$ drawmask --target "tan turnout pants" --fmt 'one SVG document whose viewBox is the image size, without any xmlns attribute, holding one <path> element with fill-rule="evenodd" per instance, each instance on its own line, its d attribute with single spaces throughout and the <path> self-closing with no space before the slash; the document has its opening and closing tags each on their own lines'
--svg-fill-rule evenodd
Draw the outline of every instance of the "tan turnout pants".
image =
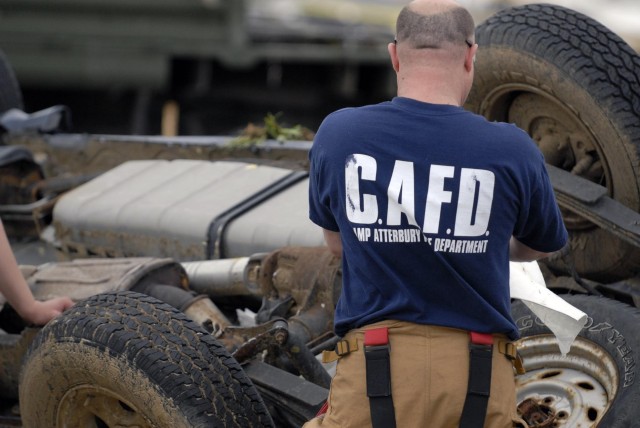
<svg viewBox="0 0 640 428">
<path fill-rule="evenodd" d="M 329 427 L 356 428 L 371 427 L 370 411 L 365 382 L 365 361 L 363 349 L 364 330 L 384 326 L 389 327 L 392 391 L 397 428 L 458 428 L 467 390 L 469 359 L 469 333 L 461 330 L 396 321 L 384 321 L 348 333 L 345 339 L 356 337 L 359 349 L 338 359 L 336 373 L 330 387 L 328 412 L 323 417 L 315 418 L 305 424 L 303 428 Z M 517 421 L 514 372 L 511 362 L 494 347 L 491 390 L 484 428 L 512 428 Z M 506 341 L 504 336 L 496 337 Z"/>
</svg>

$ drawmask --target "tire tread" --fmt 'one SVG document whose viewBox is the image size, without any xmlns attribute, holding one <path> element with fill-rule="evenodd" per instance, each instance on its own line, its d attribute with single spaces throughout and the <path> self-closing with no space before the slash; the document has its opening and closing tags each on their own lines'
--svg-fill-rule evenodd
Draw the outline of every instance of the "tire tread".
<svg viewBox="0 0 640 428">
<path fill-rule="evenodd" d="M 491 17 L 477 28 L 476 37 L 479 45 L 508 45 L 548 60 L 562 70 L 572 70 L 575 75 L 573 79 L 588 87 L 590 92 L 605 109 L 611 110 L 620 127 L 625 128 L 633 134 L 635 145 L 640 143 L 640 57 L 625 41 L 598 22 L 575 11 L 555 5 L 532 4 L 503 10 Z M 638 153 L 633 153 L 635 166 L 639 165 Z"/>
<path fill-rule="evenodd" d="M 271 427 L 273 423 L 261 397 L 238 363 L 218 341 L 178 310 L 154 298 L 134 292 L 120 292 L 96 295 L 76 305 L 46 326 L 32 343 L 27 357 L 51 340 L 64 340 L 87 341 L 102 347 L 115 356 L 122 355 L 136 367 L 147 374 L 159 388 L 174 399 L 189 418 L 200 421 L 206 421 L 207 426 L 232 427 Z"/>
</svg>

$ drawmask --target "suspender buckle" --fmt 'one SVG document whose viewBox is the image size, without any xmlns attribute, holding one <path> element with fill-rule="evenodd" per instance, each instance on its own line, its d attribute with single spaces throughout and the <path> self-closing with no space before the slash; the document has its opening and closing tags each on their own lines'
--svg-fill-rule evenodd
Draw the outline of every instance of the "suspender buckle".
<svg viewBox="0 0 640 428">
<path fill-rule="evenodd" d="M 515 369 L 517 374 L 521 375 L 526 373 L 522 359 L 518 352 L 515 344 L 511 342 L 499 341 L 498 346 L 499 352 L 503 354 L 507 358 L 510 360 Z"/>
<path fill-rule="evenodd" d="M 357 341 L 354 339 L 346 340 L 348 339 L 344 339 L 337 342 L 334 350 L 329 351 L 325 350 L 322 353 L 322 363 L 329 363 L 333 362 L 346 355 L 359 349 Z"/>
<path fill-rule="evenodd" d="M 341 357 L 348 354 L 353 351 L 358 350 L 357 343 L 356 341 L 353 345 L 347 340 L 342 340 L 338 342 L 337 341 L 335 348 L 335 352 L 338 357 Z"/>
</svg>

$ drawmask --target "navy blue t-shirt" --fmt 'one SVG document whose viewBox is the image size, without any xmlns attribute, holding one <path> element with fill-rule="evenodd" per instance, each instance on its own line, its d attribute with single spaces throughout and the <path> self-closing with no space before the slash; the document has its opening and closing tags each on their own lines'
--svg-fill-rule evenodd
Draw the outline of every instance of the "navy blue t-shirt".
<svg viewBox="0 0 640 428">
<path fill-rule="evenodd" d="M 430 104 L 399 96 L 391 101 L 364 107 L 343 109 L 329 115 L 320 126 L 310 153 L 310 220 L 325 229 L 340 232 L 343 248 L 343 287 L 335 312 L 335 331 L 341 336 L 351 329 L 386 319 L 392 319 L 457 328 L 485 333 L 503 333 L 517 339 L 518 332 L 510 314 L 509 271 L 509 240 L 512 235 L 534 250 L 549 252 L 562 248 L 568 238 L 546 171 L 542 154 L 527 134 L 513 125 L 492 122 L 456 106 Z"/>
</svg>

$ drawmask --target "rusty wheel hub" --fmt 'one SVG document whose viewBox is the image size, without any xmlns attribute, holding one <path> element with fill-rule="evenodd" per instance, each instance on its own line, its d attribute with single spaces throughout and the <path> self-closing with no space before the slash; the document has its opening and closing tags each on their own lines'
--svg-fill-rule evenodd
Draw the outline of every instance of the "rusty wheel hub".
<svg viewBox="0 0 640 428">
<path fill-rule="evenodd" d="M 528 133 L 536 143 L 545 157 L 546 162 L 608 188 L 611 197 L 613 192 L 610 187 L 611 173 L 600 147 L 589 129 L 583 124 L 575 113 L 548 94 L 528 85 L 514 84 L 496 88 L 483 103 L 480 113 L 493 119 L 513 123 Z M 593 227 L 593 224 L 570 212 L 563 212 L 565 223 L 569 229 L 585 229 Z"/>
<path fill-rule="evenodd" d="M 522 419 L 526 421 L 529 427 L 542 428 L 553 427 L 556 420 L 557 416 L 550 407 L 533 399 L 529 398 L 519 404 L 517 408 L 519 415 L 521 415 Z"/>
<path fill-rule="evenodd" d="M 544 155 L 546 162 L 606 187 L 608 182 L 607 175 L 599 152 L 599 148 L 588 130 L 581 124 L 577 118 L 564 107 L 556 103 L 544 96 L 532 93 L 524 93 L 515 98 L 509 109 L 509 121 L 515 123 L 530 135 Z M 583 229 L 593 227 L 591 223 L 572 213 L 563 211 L 563 215 L 567 227 L 574 229 Z"/>
</svg>

